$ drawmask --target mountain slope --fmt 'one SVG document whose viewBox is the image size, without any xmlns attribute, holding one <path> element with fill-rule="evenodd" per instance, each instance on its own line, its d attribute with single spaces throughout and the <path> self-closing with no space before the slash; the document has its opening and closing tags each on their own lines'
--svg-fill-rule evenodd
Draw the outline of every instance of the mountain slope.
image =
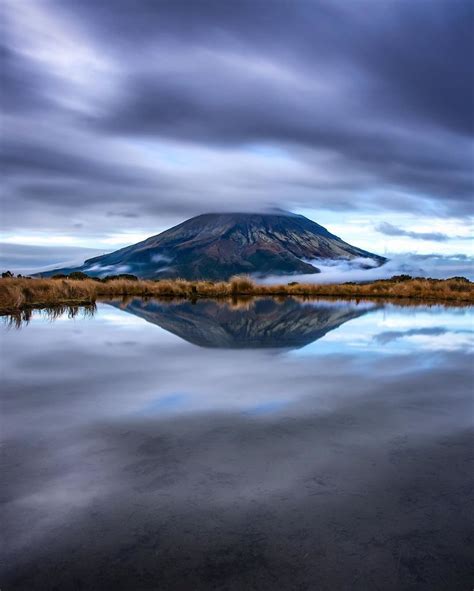
<svg viewBox="0 0 474 591">
<path fill-rule="evenodd" d="M 268 214 L 241 213 L 205 214 L 192 218 L 162 233 L 137 244 L 85 261 L 84 265 L 75 269 L 62 269 L 49 272 L 48 275 L 77 269 L 92 275 L 103 275 L 127 272 L 146 278 L 180 277 L 188 279 L 200 279 L 223 280 L 237 274 L 274 274 L 317 273 L 319 269 L 305 261 L 318 258 L 342 258 L 369 257 L 382 264 L 386 259 L 350 245 L 321 226 L 303 216 L 281 212 Z"/>
</svg>

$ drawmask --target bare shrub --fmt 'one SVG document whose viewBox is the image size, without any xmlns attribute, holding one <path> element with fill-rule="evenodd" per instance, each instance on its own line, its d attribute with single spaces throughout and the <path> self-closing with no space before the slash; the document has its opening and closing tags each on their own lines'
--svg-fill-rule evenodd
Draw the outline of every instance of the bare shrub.
<svg viewBox="0 0 474 591">
<path fill-rule="evenodd" d="M 231 294 L 244 294 L 253 293 L 255 290 L 255 285 L 253 281 L 249 277 L 243 276 L 239 276 L 231 278 L 230 282 Z"/>
</svg>

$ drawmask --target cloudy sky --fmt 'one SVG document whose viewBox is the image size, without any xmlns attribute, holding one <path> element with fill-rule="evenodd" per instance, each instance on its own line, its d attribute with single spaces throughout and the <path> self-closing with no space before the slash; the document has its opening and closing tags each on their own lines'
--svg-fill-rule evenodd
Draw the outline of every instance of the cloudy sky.
<svg viewBox="0 0 474 591">
<path fill-rule="evenodd" d="M 472 74 L 474 5 L 470 0 L 265 1 L 177 0 L 4 0 L 1 39 L 2 165 L 1 266 L 25 270 L 107 252 L 159 232 L 197 213 L 227 210 L 258 210 L 278 206 L 307 215 L 355 245 L 378 252 L 471 256 L 470 228 L 473 210 L 473 78 Z"/>
</svg>

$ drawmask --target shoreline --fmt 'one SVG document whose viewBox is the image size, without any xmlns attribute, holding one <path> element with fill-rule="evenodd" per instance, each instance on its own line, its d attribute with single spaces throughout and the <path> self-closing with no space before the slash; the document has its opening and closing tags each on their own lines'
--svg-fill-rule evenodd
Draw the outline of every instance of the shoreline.
<svg viewBox="0 0 474 591">
<path fill-rule="evenodd" d="M 245 277 L 238 277 L 226 282 L 171 280 L 150 281 L 146 280 L 113 279 L 106 281 L 91 279 L 64 279 L 4 278 L 0 279 L 0 315 L 17 314 L 25 310 L 57 307 L 89 306 L 103 299 L 120 297 L 125 298 L 137 297 L 162 299 L 166 300 L 181 299 L 196 301 L 200 299 L 220 299 L 268 297 L 329 298 L 386 301 L 420 304 L 469 305 L 474 304 L 474 283 L 462 278 L 454 278 L 442 280 L 415 278 L 394 278 L 367 283 L 321 284 L 300 284 L 294 281 L 289 284 L 261 285 Z"/>
</svg>

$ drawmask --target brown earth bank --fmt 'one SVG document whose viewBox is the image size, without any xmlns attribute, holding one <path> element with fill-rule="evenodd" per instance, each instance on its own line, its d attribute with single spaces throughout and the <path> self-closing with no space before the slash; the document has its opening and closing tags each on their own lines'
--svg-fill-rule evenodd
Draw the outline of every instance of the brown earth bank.
<svg viewBox="0 0 474 591">
<path fill-rule="evenodd" d="M 67 305 L 77 305 L 90 304 L 101 298 L 123 296 L 177 298 L 197 299 L 202 298 L 225 298 L 243 296 L 283 296 L 357 298 L 376 298 L 435 303 L 474 303 L 474 283 L 462 277 L 456 277 L 442 280 L 401 276 L 395 276 L 390 279 L 380 280 L 369 283 L 315 284 L 292 282 L 285 284 L 261 285 L 246 277 L 235 277 L 226 282 L 171 280 L 150 281 L 121 278 L 107 280 L 59 278 L 58 279 L 22 278 L 9 277 L 0 279 L 0 314 L 14 313 L 28 308 Z"/>
</svg>

